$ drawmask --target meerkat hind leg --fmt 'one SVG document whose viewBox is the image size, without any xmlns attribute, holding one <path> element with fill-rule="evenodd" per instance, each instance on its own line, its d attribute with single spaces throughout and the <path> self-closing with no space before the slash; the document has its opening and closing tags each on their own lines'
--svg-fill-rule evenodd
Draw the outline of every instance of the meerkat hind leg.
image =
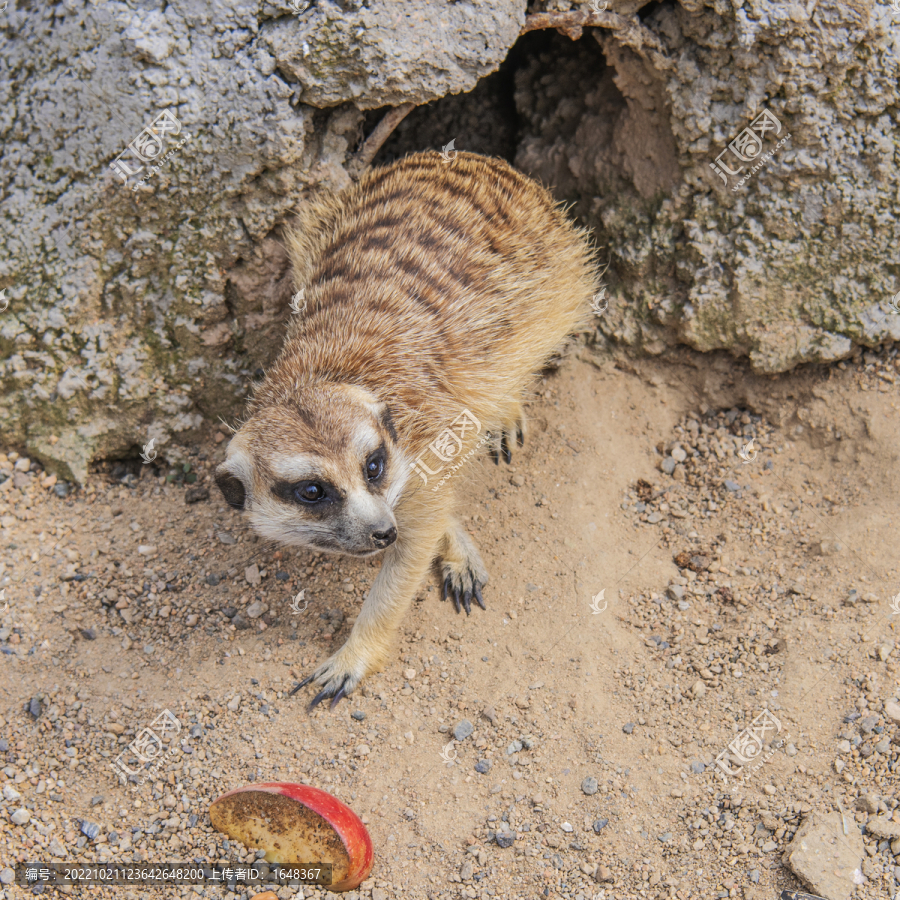
<svg viewBox="0 0 900 900">
<path fill-rule="evenodd" d="M 501 456 L 507 464 L 511 464 L 512 458 L 512 448 L 516 446 L 520 447 L 524 445 L 526 433 L 526 422 L 523 407 L 519 405 L 510 421 L 498 432 L 491 435 L 491 446 L 490 453 L 496 464 L 500 462 Z"/>
<path fill-rule="evenodd" d="M 481 609 L 486 609 L 481 591 L 488 580 L 488 573 L 477 548 L 473 540 L 457 520 L 453 519 L 441 543 L 440 554 L 440 564 L 442 583 L 441 599 L 445 600 L 448 596 L 452 596 L 457 613 L 461 612 L 461 604 L 468 616 L 471 611 L 471 600 L 473 596 Z"/>
</svg>

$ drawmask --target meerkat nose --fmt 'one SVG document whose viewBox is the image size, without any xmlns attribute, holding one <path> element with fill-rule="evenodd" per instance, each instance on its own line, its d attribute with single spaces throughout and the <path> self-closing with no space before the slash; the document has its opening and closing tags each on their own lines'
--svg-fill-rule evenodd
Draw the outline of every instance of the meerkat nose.
<svg viewBox="0 0 900 900">
<path fill-rule="evenodd" d="M 397 537 L 397 528 L 392 525 L 385 530 L 381 530 L 373 531 L 371 535 L 372 541 L 378 548 L 385 548 L 394 542 Z"/>
</svg>

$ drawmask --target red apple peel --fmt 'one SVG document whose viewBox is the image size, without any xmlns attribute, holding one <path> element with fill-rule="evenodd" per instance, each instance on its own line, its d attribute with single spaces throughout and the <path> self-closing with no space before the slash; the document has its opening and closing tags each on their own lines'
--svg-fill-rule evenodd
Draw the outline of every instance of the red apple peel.
<svg viewBox="0 0 900 900">
<path fill-rule="evenodd" d="M 210 806 L 210 817 L 214 828 L 249 846 L 265 850 L 266 861 L 286 865 L 304 865 L 316 862 L 333 865 L 333 884 L 328 887 L 333 891 L 347 891 L 356 888 L 370 873 L 374 858 L 373 846 L 367 830 L 357 815 L 341 801 L 324 791 L 307 785 L 292 783 L 263 783 L 250 785 L 224 793 Z"/>
</svg>

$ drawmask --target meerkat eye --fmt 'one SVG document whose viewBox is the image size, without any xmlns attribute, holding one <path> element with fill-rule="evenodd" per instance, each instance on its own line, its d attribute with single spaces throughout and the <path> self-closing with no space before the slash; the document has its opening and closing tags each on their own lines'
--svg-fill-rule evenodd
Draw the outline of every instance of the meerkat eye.
<svg viewBox="0 0 900 900">
<path fill-rule="evenodd" d="M 373 482 L 381 478 L 384 472 L 385 462 L 382 452 L 379 450 L 367 460 L 365 468 L 365 474 L 368 481 Z"/>
<path fill-rule="evenodd" d="M 316 483 L 309 483 L 297 486 L 294 490 L 294 494 L 297 500 L 307 503 L 314 503 L 323 499 L 326 495 L 324 488 L 320 485 Z"/>
</svg>

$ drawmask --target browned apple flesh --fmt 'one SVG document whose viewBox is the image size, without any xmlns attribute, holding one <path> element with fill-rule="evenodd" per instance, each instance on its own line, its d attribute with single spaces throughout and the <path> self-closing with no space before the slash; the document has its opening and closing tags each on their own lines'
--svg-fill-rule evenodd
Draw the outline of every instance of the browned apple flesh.
<svg viewBox="0 0 900 900">
<path fill-rule="evenodd" d="M 281 794 L 265 791 L 245 790 L 227 795 L 216 801 L 210 809 L 210 818 L 214 827 L 252 848 L 266 849 L 266 860 L 273 863 L 288 864 L 330 863 L 333 867 L 332 878 L 335 885 L 344 881 L 350 870 L 350 858 L 342 840 L 325 818 L 297 801 Z"/>
</svg>

